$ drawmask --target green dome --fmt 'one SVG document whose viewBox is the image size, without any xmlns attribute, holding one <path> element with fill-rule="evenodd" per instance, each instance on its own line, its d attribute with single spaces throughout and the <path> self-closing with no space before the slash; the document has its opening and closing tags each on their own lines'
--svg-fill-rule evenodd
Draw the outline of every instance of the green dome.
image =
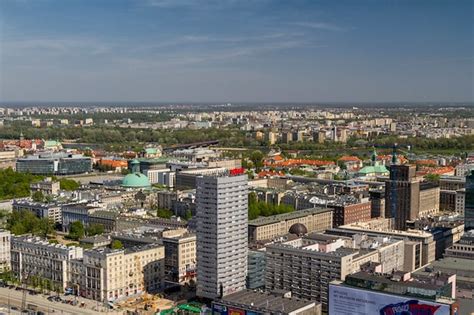
<svg viewBox="0 0 474 315">
<path fill-rule="evenodd" d="M 133 188 L 144 188 L 149 187 L 151 186 L 149 181 L 147 177 L 144 174 L 137 172 L 126 175 L 123 179 L 122 182 L 122 187 Z"/>
</svg>

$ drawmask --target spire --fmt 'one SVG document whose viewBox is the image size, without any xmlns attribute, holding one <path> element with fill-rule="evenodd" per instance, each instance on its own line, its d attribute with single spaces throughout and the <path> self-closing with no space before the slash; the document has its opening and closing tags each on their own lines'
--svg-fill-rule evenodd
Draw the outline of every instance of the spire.
<svg viewBox="0 0 474 315">
<path fill-rule="evenodd" d="M 374 145 L 373 147 L 373 151 L 371 157 L 372 166 L 375 166 L 377 159 L 377 153 Z"/>
<path fill-rule="evenodd" d="M 393 147 L 392 156 L 392 164 L 398 164 L 397 151 L 397 143 L 394 143 Z"/>
</svg>

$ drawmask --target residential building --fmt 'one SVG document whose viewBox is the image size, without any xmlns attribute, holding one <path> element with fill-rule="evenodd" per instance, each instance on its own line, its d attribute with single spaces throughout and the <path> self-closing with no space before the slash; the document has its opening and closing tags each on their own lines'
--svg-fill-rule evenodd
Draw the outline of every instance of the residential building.
<svg viewBox="0 0 474 315">
<path fill-rule="evenodd" d="M 52 178 L 48 177 L 42 181 L 30 184 L 30 189 L 31 193 L 37 192 L 41 192 L 44 195 L 56 195 L 58 194 L 60 189 L 60 185 L 59 181 L 53 181 Z"/>
<path fill-rule="evenodd" d="M 50 281 L 52 289 L 61 292 L 69 286 L 69 276 L 70 264 L 72 260 L 82 258 L 83 250 L 81 247 L 71 246 L 67 246 L 59 244 L 50 244 L 47 240 L 36 237 L 26 236 L 11 236 L 11 269 L 13 273 L 19 280 L 28 282 L 34 276 L 39 277 Z"/>
<path fill-rule="evenodd" d="M 0 230 L 0 273 L 7 271 L 11 269 L 11 235 L 10 231 L 1 229 L 3 230 Z"/>
<path fill-rule="evenodd" d="M 83 259 L 74 261 L 71 265 L 71 286 L 78 289 L 78 294 L 86 298 L 104 302 L 112 301 L 129 296 L 140 294 L 147 292 L 153 293 L 162 289 L 164 282 L 164 261 L 165 255 L 163 246 L 156 244 L 150 244 L 144 246 L 125 249 L 114 249 L 104 248 L 88 250 L 84 252 Z"/>
<path fill-rule="evenodd" d="M 165 249 L 165 272 L 167 280 L 178 283 L 183 284 L 195 279 L 196 273 L 196 235 L 191 233 L 186 232 L 182 234 L 165 237 L 162 238 L 162 242 Z"/>
<path fill-rule="evenodd" d="M 28 211 L 32 212 L 39 218 L 46 218 L 55 223 L 62 223 L 62 214 L 61 205 L 55 203 L 51 203 L 33 202 L 29 200 L 23 199 L 14 199 L 12 205 L 12 211 Z"/>
<path fill-rule="evenodd" d="M 274 239 L 287 234 L 292 226 L 298 223 L 303 224 L 309 233 L 316 232 L 320 232 L 333 227 L 333 213 L 332 209 L 318 208 L 311 208 L 309 209 L 301 210 L 283 214 L 275 215 L 267 217 L 262 217 L 249 221 L 248 226 L 248 238 L 250 242 Z"/>
<path fill-rule="evenodd" d="M 264 288 L 265 284 L 265 250 L 248 250 L 248 263 L 247 286 L 248 289 L 260 289 Z"/>
<path fill-rule="evenodd" d="M 248 193 L 247 174 L 230 176 L 225 175 L 209 176 L 202 176 L 197 178 L 196 204 L 197 230 L 197 296 L 213 299 L 227 295 L 244 289 L 247 272 L 247 252 L 248 204 Z"/>
<path fill-rule="evenodd" d="M 359 222 L 367 221 L 371 219 L 371 201 L 364 201 L 366 202 L 351 203 L 347 203 L 343 202 L 339 203 L 332 203 L 328 206 L 333 209 L 333 218 L 334 222 L 333 223 L 335 227 L 342 225 L 354 223 Z"/>
</svg>

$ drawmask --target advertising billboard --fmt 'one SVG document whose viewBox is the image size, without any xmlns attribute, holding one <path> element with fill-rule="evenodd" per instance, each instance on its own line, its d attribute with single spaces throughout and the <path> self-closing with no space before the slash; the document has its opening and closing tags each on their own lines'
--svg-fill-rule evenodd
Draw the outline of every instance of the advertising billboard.
<svg viewBox="0 0 474 315">
<path fill-rule="evenodd" d="M 226 306 L 218 304 L 213 303 L 212 308 L 213 315 L 228 315 L 228 311 Z"/>
<path fill-rule="evenodd" d="M 228 315 L 245 315 L 245 311 L 240 309 L 234 308 L 228 308 Z"/>
<path fill-rule="evenodd" d="M 329 284 L 329 315 L 346 315 L 363 314 L 386 315 L 453 315 L 457 313 L 452 314 L 450 305 L 436 303 L 429 301 L 421 300 L 411 297 L 406 297 L 393 295 L 336 285 Z"/>
</svg>

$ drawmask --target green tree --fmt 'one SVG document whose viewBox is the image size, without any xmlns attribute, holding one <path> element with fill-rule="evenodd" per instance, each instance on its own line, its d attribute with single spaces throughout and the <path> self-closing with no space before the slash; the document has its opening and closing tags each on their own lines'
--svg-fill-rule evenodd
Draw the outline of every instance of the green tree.
<svg viewBox="0 0 474 315">
<path fill-rule="evenodd" d="M 61 178 L 63 179 L 60 179 L 60 189 L 68 191 L 72 191 L 76 190 L 80 187 L 80 183 L 74 180 L 65 178 Z"/>
<path fill-rule="evenodd" d="M 157 216 L 161 218 L 169 219 L 173 216 L 173 212 L 171 210 L 159 208 L 157 211 Z"/>
<path fill-rule="evenodd" d="M 424 176 L 424 178 L 426 181 L 435 183 L 439 183 L 440 177 L 440 175 L 438 174 L 428 174 Z"/>
<path fill-rule="evenodd" d="M 263 165 L 263 161 L 264 157 L 263 153 L 259 150 L 256 150 L 252 152 L 250 156 L 250 160 L 251 160 L 257 172 L 261 171 L 260 170 Z"/>
<path fill-rule="evenodd" d="M 84 237 L 85 233 L 84 225 L 83 225 L 81 221 L 76 221 L 72 223 L 71 224 L 69 230 L 68 238 L 76 241 Z"/>
<path fill-rule="evenodd" d="M 90 236 L 99 235 L 104 233 L 104 226 L 103 224 L 93 223 L 94 224 L 90 224 L 86 230 L 88 236 Z"/>
<path fill-rule="evenodd" d="M 117 240 L 113 240 L 111 244 L 111 249 L 122 249 L 123 247 L 123 245 L 121 241 Z"/>
<path fill-rule="evenodd" d="M 192 218 L 192 214 L 191 210 L 187 209 L 189 210 L 186 210 L 184 218 L 186 220 L 190 220 Z"/>
<path fill-rule="evenodd" d="M 32 194 L 32 200 L 36 202 L 43 202 L 45 198 L 45 197 L 41 191 L 37 191 Z"/>
</svg>

